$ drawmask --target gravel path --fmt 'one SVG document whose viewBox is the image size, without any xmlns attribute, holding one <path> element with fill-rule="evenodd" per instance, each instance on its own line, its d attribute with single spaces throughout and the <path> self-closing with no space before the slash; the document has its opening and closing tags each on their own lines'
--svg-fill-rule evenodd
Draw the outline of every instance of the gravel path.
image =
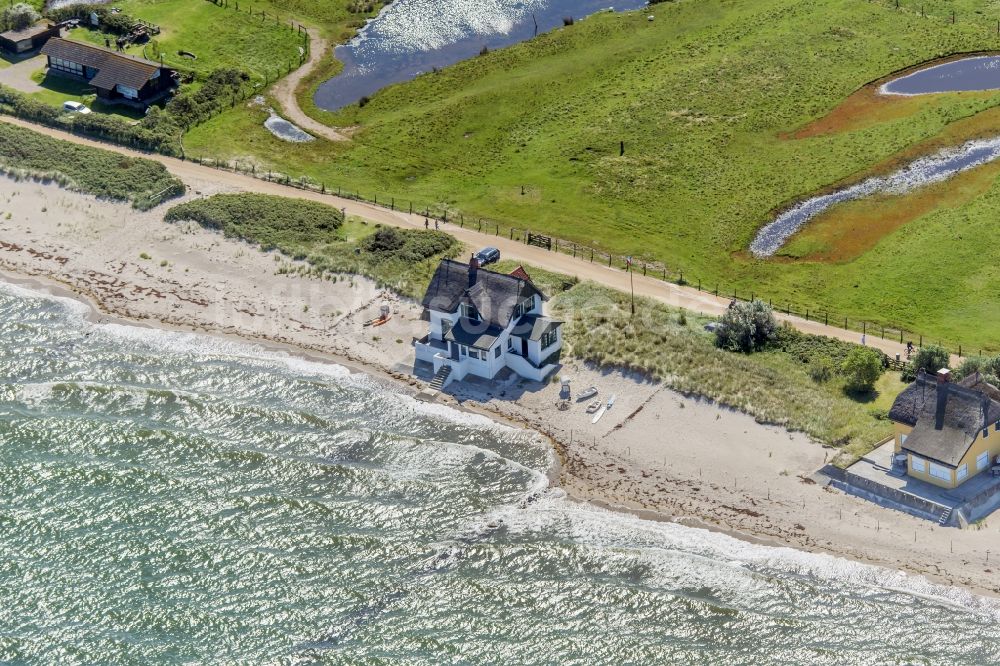
<svg viewBox="0 0 1000 666">
<path fill-rule="evenodd" d="M 345 141 L 349 138 L 335 129 L 317 121 L 310 117 L 300 108 L 295 92 L 301 80 L 321 64 L 323 58 L 332 57 L 329 43 L 319 35 L 313 28 L 308 31 L 310 42 L 309 58 L 303 65 L 275 83 L 270 91 L 282 108 L 284 117 L 308 132 L 332 141 Z"/>
</svg>

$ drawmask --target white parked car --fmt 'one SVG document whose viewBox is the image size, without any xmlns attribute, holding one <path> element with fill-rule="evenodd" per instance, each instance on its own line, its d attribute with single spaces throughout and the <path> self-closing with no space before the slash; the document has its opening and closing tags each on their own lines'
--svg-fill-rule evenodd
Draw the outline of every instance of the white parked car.
<svg viewBox="0 0 1000 666">
<path fill-rule="evenodd" d="M 64 110 L 72 112 L 84 114 L 88 114 L 92 112 L 87 106 L 79 102 L 75 101 L 65 101 L 63 105 Z"/>
</svg>

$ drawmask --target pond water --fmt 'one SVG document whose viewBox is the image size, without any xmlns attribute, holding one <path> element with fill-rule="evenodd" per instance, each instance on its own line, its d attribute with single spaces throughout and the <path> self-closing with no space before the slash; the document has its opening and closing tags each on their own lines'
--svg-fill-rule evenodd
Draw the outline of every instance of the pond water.
<svg viewBox="0 0 1000 666">
<path fill-rule="evenodd" d="M 303 143 L 313 141 L 314 137 L 297 126 L 272 112 L 270 116 L 264 123 L 265 128 L 269 130 L 274 136 L 285 141 L 297 143 Z"/>
<path fill-rule="evenodd" d="M 366 25 L 352 41 L 335 49 L 335 56 L 345 64 L 340 74 L 320 85 L 313 99 L 318 107 L 329 110 L 339 109 L 392 84 L 412 79 L 421 73 L 451 65 L 479 54 L 484 46 L 492 50 L 514 44 L 563 25 L 563 17 L 578 20 L 604 9 L 622 11 L 646 7 L 646 0 L 396 0 Z"/>
<path fill-rule="evenodd" d="M 883 94 L 898 95 L 915 95 L 937 93 L 1000 89 L 1000 55 L 968 57 L 921 69 L 883 84 L 878 91 Z"/>
<path fill-rule="evenodd" d="M 770 223 L 760 230 L 750 246 L 751 253 L 758 257 L 772 256 L 793 234 L 809 221 L 837 204 L 878 194 L 899 195 L 920 187 L 945 180 L 958 173 L 973 168 L 1000 158 L 1000 136 L 990 139 L 969 141 L 960 147 L 943 150 L 933 155 L 917 159 L 899 170 L 887 176 L 872 177 L 854 185 L 808 199 L 782 212 Z"/>
</svg>

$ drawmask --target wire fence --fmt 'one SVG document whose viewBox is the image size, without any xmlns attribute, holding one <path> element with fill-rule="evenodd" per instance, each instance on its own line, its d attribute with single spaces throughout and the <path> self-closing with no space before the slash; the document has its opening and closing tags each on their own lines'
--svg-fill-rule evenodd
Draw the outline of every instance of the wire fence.
<svg viewBox="0 0 1000 666">
<path fill-rule="evenodd" d="M 272 170 L 258 169 L 254 163 L 195 157 L 187 160 L 206 166 L 244 174 L 298 189 L 379 206 L 391 210 L 423 217 L 436 227 L 451 225 L 485 234 L 527 244 L 530 236 L 547 240 L 547 251 L 567 255 L 588 262 L 635 273 L 725 299 L 742 301 L 759 300 L 766 302 L 779 314 L 858 333 L 858 341 L 878 339 L 904 344 L 910 342 L 917 348 L 932 344 L 940 345 L 950 353 L 960 356 L 983 355 L 987 350 L 934 336 L 928 336 L 906 327 L 861 319 L 816 303 L 793 302 L 787 299 L 776 299 L 763 292 L 713 279 L 705 280 L 681 268 L 653 258 L 614 253 L 586 244 L 542 234 L 525 226 L 517 226 L 484 217 L 468 217 L 441 204 L 418 203 L 413 200 L 327 185 L 303 176 L 297 178 Z"/>
<path fill-rule="evenodd" d="M 774 310 L 787 316 L 855 332 L 862 336 L 894 341 L 899 343 L 912 342 L 915 347 L 936 344 L 959 356 L 983 354 L 984 350 L 941 338 L 928 336 L 902 326 L 859 319 L 817 303 L 796 303 L 786 299 L 777 299 L 744 286 L 728 285 L 719 280 L 707 280 L 652 257 L 618 254 L 573 241 L 545 235 L 548 251 L 569 255 L 585 261 L 623 270 L 631 270 L 667 283 L 694 288 L 700 292 L 731 300 L 760 300 L 768 302 Z M 514 241 L 528 243 L 530 235 L 540 235 L 523 226 L 517 226 L 483 217 L 469 217 L 445 205 L 420 203 L 410 199 L 368 193 L 315 181 L 305 176 L 296 177 L 271 170 L 258 169 L 255 163 L 185 156 L 182 151 L 181 158 L 206 166 L 240 173 L 295 188 L 372 204 L 423 217 L 438 224 L 449 224 Z M 993 19 L 977 14 L 959 16 L 947 0 L 923 2 L 912 0 L 876 0 L 879 4 L 900 12 L 918 14 L 924 18 L 949 22 L 964 21 L 993 26 Z M 273 18 L 277 26 L 285 22 L 274 14 L 254 10 L 251 2 L 244 2 L 245 11 L 267 23 Z M 308 34 L 302 25 L 289 20 L 288 26 L 302 35 L 305 46 L 299 64 L 307 58 L 309 42 Z M 220 7 L 244 12 L 237 0 L 207 0 Z M 245 89 L 231 100 L 232 107 L 253 92 Z M 995 25 L 996 33 L 1000 37 L 1000 18 Z M 273 80 L 267 75 L 268 83 L 282 76 L 280 71 Z M 289 63 L 287 72 L 298 64 Z M 93 134 L 76 132 L 93 138 Z M 96 136 L 102 140 L 109 140 L 104 136 Z"/>
</svg>

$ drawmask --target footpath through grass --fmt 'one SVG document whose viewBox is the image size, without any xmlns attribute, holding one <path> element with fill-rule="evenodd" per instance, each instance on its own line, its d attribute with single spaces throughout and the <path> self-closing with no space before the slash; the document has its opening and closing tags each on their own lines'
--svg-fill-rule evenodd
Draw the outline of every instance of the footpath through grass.
<svg viewBox="0 0 1000 666">
<path fill-rule="evenodd" d="M 254 159 L 261 167 L 360 192 L 413 200 L 540 231 L 625 254 L 660 260 L 689 279 L 806 308 L 894 326 L 974 347 L 1000 348 L 1000 270 L 979 239 L 992 238 L 999 189 L 992 183 L 970 199 L 932 209 L 910 223 L 891 229 L 860 256 L 839 262 L 786 259 L 763 261 L 747 256 L 747 243 L 776 208 L 867 170 L 1000 103 L 997 92 L 939 95 L 905 102 L 902 113 L 873 114 L 849 127 L 793 139 L 793 132 L 826 115 L 862 85 L 896 70 L 949 53 L 1000 48 L 996 27 L 986 19 L 992 6 L 988 0 L 926 0 L 924 17 L 916 5 L 856 0 L 682 0 L 627 14 L 601 14 L 511 48 L 493 52 L 377 93 L 365 108 L 349 107 L 333 117 L 337 124 L 361 128 L 350 143 L 288 144 L 268 135 L 245 108 L 225 113 L 191 131 L 184 142 L 191 155 Z"/>
<path fill-rule="evenodd" d="M 135 209 L 146 210 L 169 198 L 183 194 L 185 187 L 180 180 L 171 176 L 162 164 L 148 159 L 128 157 L 115 152 L 71 143 L 51 138 L 27 129 L 0 122 L 0 171 L 12 177 L 52 180 L 69 189 L 114 200 L 130 202 Z"/>
</svg>

